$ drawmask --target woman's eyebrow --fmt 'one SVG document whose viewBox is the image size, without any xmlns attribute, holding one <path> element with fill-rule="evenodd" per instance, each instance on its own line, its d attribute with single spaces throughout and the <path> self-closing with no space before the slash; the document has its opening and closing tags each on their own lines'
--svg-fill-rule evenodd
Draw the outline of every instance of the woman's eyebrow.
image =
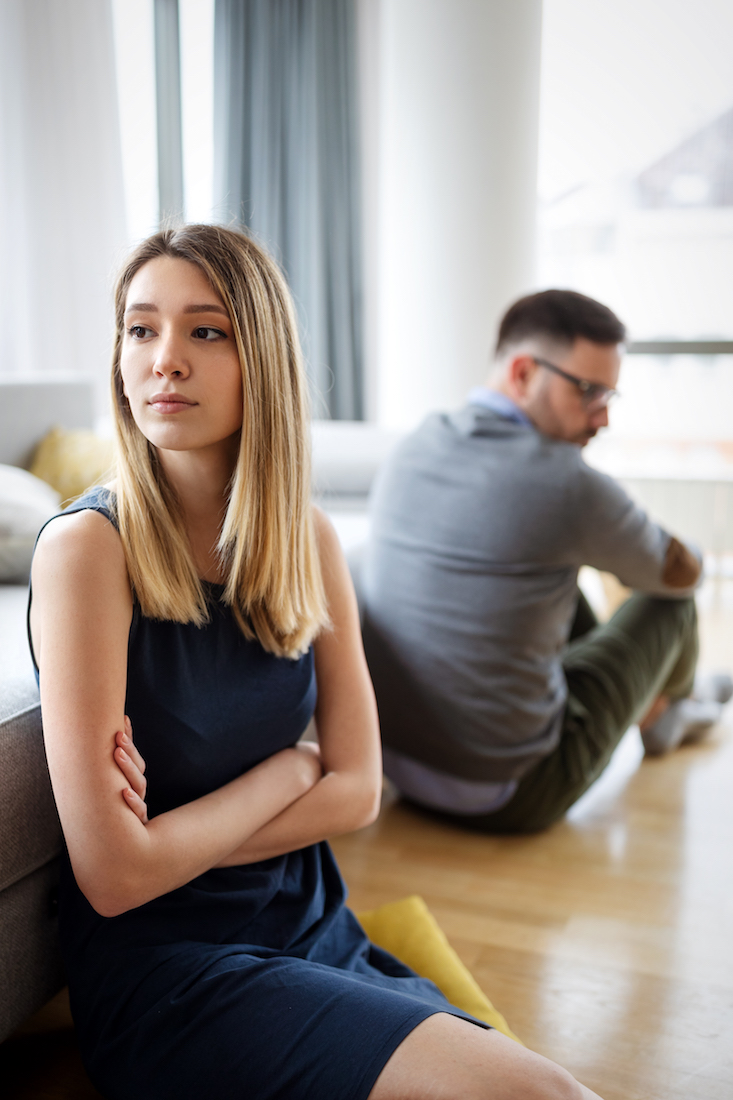
<svg viewBox="0 0 733 1100">
<path fill-rule="evenodd" d="M 151 303 L 140 302 L 138 303 L 132 303 L 126 307 L 125 312 L 126 314 L 132 312 L 158 312 L 157 306 Z"/>
<path fill-rule="evenodd" d="M 207 304 L 193 304 L 186 306 L 183 310 L 183 314 L 194 314 L 215 312 L 229 318 L 229 312 L 222 306 L 215 303 L 209 303 Z M 140 302 L 131 304 L 126 308 L 125 313 L 136 312 L 158 312 L 158 307 L 152 303 Z"/>
<path fill-rule="evenodd" d="M 222 305 L 210 303 L 212 304 L 190 305 L 184 308 L 183 312 L 186 314 L 202 313 L 215 312 L 223 315 L 228 318 L 230 314 Z"/>
</svg>

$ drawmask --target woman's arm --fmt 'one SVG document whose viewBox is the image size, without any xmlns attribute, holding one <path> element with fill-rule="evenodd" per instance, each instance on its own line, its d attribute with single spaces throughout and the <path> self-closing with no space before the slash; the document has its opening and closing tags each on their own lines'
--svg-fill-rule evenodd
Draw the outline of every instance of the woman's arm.
<svg viewBox="0 0 733 1100">
<path fill-rule="evenodd" d="M 132 613 L 132 599 L 120 538 L 113 527 L 100 513 L 83 512 L 54 521 L 42 532 L 34 560 L 31 629 L 39 667 L 45 743 L 52 783 L 74 873 L 85 896 L 101 915 L 114 916 L 182 885 L 221 861 L 225 856 L 308 791 L 322 772 L 315 756 L 292 748 L 272 757 L 220 789 L 144 824 L 126 803 L 122 791 L 128 786 L 113 757 L 116 733 L 123 730 L 128 636 Z"/>
<path fill-rule="evenodd" d="M 325 515 L 316 509 L 316 528 L 325 587 L 332 627 L 319 635 L 314 645 L 318 695 L 316 718 L 323 776 L 308 793 L 285 809 L 221 860 L 219 866 L 248 863 L 282 854 L 370 824 L 379 812 L 382 784 L 382 764 L 376 703 L 362 646 L 357 604 L 349 572 L 334 529 Z"/>
</svg>

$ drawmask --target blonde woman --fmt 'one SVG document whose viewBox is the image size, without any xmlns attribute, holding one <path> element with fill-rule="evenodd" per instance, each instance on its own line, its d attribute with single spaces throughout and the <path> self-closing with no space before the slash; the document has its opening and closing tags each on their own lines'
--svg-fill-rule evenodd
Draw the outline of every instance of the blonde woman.
<svg viewBox="0 0 733 1100">
<path fill-rule="evenodd" d="M 326 518 L 309 504 L 308 409 L 289 293 L 274 263 L 247 237 L 222 227 L 192 226 L 157 234 L 137 248 L 117 286 L 113 390 L 118 449 L 117 481 L 87 494 L 42 531 L 34 561 L 30 629 L 40 682 L 48 760 L 68 853 L 60 891 L 60 927 L 79 1039 L 90 1076 L 106 1098 L 180 1100 L 201 1096 L 346 1100 L 590 1097 L 561 1069 L 478 1024 L 445 1001 L 436 988 L 369 943 L 344 903 L 345 889 L 325 838 L 367 825 L 378 813 L 381 773 L 376 709 L 362 651 L 354 595 L 336 537 Z M 297 742 L 315 712 L 319 748 Z"/>
</svg>

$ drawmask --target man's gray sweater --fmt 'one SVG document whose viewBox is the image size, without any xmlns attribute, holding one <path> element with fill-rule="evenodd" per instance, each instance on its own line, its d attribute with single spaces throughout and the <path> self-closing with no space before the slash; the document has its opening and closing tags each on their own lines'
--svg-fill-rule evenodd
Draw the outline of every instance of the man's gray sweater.
<svg viewBox="0 0 733 1100">
<path fill-rule="evenodd" d="M 454 415 L 432 415 L 398 447 L 379 476 L 373 498 L 371 536 L 364 569 L 364 641 L 377 694 L 384 742 L 393 750 L 452 775 L 473 780 L 500 781 L 518 778 L 530 765 L 556 747 L 567 692 L 561 661 L 576 608 L 578 568 L 584 563 L 614 574 L 628 587 L 667 597 L 687 596 L 690 592 L 667 588 L 660 580 L 670 535 L 650 520 L 613 479 L 585 465 L 579 446 L 555 440 L 479 406 L 470 405 Z"/>
</svg>

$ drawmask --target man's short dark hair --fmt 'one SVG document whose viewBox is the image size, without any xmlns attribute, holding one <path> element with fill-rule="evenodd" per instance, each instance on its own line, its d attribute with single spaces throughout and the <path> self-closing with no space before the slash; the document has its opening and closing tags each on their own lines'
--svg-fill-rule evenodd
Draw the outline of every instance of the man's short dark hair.
<svg viewBox="0 0 733 1100">
<path fill-rule="evenodd" d="M 593 299 L 577 292 L 569 290 L 550 289 L 521 298 L 510 307 L 500 323 L 496 348 L 497 354 L 507 347 L 532 337 L 544 337 L 561 344 L 572 344 L 579 337 L 597 344 L 606 345 L 622 343 L 626 337 L 626 328 L 610 309 Z"/>
</svg>

